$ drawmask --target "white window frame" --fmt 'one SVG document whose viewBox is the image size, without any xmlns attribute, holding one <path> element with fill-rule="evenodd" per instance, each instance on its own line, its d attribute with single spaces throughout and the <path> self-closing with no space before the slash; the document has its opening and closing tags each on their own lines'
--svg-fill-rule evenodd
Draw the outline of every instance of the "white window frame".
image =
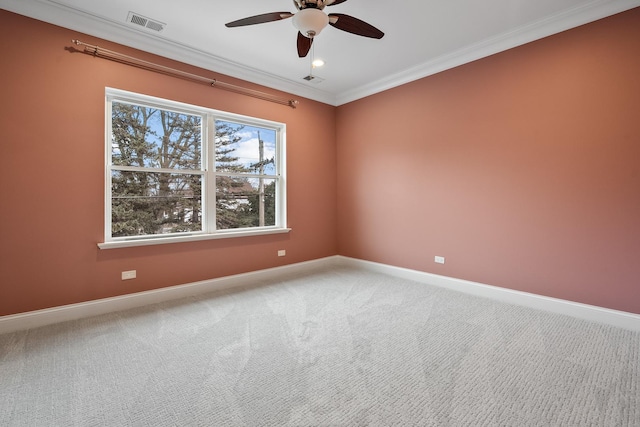
<svg viewBox="0 0 640 427">
<path fill-rule="evenodd" d="M 105 92 L 105 215 L 104 242 L 97 243 L 100 249 L 105 249 L 218 239 L 285 233 L 291 230 L 287 227 L 286 210 L 286 125 L 282 123 L 226 112 L 107 87 Z M 113 101 L 119 101 L 137 105 L 150 106 L 186 114 L 203 116 L 203 126 L 202 157 L 203 161 L 202 176 L 202 213 L 203 231 L 137 236 L 112 237 L 112 196 L 111 192 L 112 186 L 112 111 L 111 106 Z M 225 121 L 270 129 L 276 131 L 275 175 L 264 176 L 276 181 L 275 226 L 269 226 L 217 230 L 215 217 L 216 213 L 215 186 L 217 173 L 215 167 L 215 120 Z M 254 174 L 250 176 L 257 178 L 261 176 Z M 219 174 L 228 176 L 228 172 Z"/>
</svg>

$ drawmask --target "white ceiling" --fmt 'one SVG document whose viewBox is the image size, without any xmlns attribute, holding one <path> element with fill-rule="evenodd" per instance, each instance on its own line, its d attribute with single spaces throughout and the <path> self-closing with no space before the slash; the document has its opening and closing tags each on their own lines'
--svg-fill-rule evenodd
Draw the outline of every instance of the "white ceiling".
<svg viewBox="0 0 640 427">
<path fill-rule="evenodd" d="M 310 71 L 309 58 L 298 58 L 296 47 L 296 32 L 291 19 L 244 27 L 228 28 L 223 24 L 242 18 L 269 12 L 297 12 L 292 0 L 262 0 L 258 1 L 218 0 L 0 0 L 0 8 L 115 42 L 329 104 L 338 105 L 574 27 L 639 6 L 640 0 L 351 0 L 341 4 L 327 7 L 324 12 L 348 14 L 370 23 L 386 34 L 381 40 L 363 38 L 328 26 L 314 40 L 314 56 L 324 60 L 327 65 L 312 72 L 323 80 L 319 83 L 302 80 Z M 126 22 L 130 11 L 166 24 L 161 33 Z"/>
</svg>

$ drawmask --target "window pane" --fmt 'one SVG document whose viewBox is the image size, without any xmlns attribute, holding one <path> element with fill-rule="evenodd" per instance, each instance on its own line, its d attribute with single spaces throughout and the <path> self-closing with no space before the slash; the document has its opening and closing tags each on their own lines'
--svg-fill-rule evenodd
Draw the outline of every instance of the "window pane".
<svg viewBox="0 0 640 427">
<path fill-rule="evenodd" d="M 112 106 L 112 164 L 117 165 L 177 169 L 201 169 L 202 117 L 148 107 L 127 104 L 113 101 Z"/>
<path fill-rule="evenodd" d="M 218 229 L 228 229 L 267 226 L 275 226 L 275 209 L 276 179 L 267 179 L 218 176 L 216 180 L 216 224 Z"/>
<path fill-rule="evenodd" d="M 112 171 L 112 237 L 163 234 L 202 230 L 202 197 L 201 192 L 202 186 L 201 175 L 134 172 L 126 171 Z"/>
<path fill-rule="evenodd" d="M 108 151 L 106 165 L 108 177 L 105 190 L 107 199 L 105 225 L 105 242 L 147 240 L 153 237 L 190 233 L 207 236 L 221 230 L 238 230 L 240 233 L 221 233 L 225 238 L 241 234 L 244 229 L 286 227 L 286 214 L 284 189 L 285 164 L 279 161 L 283 157 L 285 124 L 213 110 L 204 107 L 107 88 L 106 93 L 109 132 L 105 142 Z M 276 196 L 284 200 L 276 202 Z M 156 239 L 160 243 L 166 239 Z"/>
<path fill-rule="evenodd" d="M 221 172 L 248 173 L 257 174 L 275 175 L 276 169 L 275 159 L 276 153 L 276 130 L 218 120 L 216 120 L 216 171 Z"/>
</svg>

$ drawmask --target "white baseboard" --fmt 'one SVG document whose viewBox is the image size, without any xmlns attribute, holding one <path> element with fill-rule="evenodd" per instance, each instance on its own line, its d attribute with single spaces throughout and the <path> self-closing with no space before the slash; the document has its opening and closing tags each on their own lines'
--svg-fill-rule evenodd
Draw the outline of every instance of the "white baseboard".
<svg viewBox="0 0 640 427">
<path fill-rule="evenodd" d="M 303 273 L 317 267 L 346 266 L 355 267 L 482 297 L 565 315 L 593 322 L 606 324 L 635 331 L 640 331 L 640 315 L 523 292 L 414 270 L 341 256 L 332 256 L 315 260 L 225 277 L 120 296 L 0 317 L 0 334 L 6 333 L 123 310 L 219 290 L 254 285 L 263 280 L 277 279 L 283 275 L 293 273 Z"/>
<path fill-rule="evenodd" d="M 341 256 L 337 256 L 336 261 L 340 265 L 356 267 L 397 277 L 415 281 L 448 289 L 513 304 L 569 316 L 593 322 L 606 324 L 635 331 L 640 331 L 640 315 L 632 313 L 610 309 L 519 291 L 424 272 Z"/>
<path fill-rule="evenodd" d="M 240 287 L 258 283 L 263 280 L 267 280 L 279 277 L 285 274 L 308 271 L 309 269 L 335 264 L 335 257 L 328 257 L 319 259 L 246 273 L 186 284 L 162 288 L 136 293 L 79 303 L 61 306 L 0 317 L 0 334 L 38 327 L 71 320 L 139 307 L 146 305 L 197 295 L 219 290 Z"/>
</svg>

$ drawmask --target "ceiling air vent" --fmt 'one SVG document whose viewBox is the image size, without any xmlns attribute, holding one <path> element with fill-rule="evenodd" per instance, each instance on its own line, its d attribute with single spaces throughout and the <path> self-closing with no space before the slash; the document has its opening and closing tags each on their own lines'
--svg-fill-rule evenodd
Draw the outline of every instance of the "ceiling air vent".
<svg viewBox="0 0 640 427">
<path fill-rule="evenodd" d="M 146 17 L 142 15 L 133 12 L 129 12 L 127 18 L 127 22 L 139 26 L 144 27 L 151 30 L 159 32 L 163 30 L 166 24 Z"/>
<path fill-rule="evenodd" d="M 303 77 L 303 79 L 309 82 L 317 84 L 318 83 L 320 83 L 325 80 L 324 79 L 316 76 L 310 75 L 306 75 L 308 76 Z"/>
</svg>

